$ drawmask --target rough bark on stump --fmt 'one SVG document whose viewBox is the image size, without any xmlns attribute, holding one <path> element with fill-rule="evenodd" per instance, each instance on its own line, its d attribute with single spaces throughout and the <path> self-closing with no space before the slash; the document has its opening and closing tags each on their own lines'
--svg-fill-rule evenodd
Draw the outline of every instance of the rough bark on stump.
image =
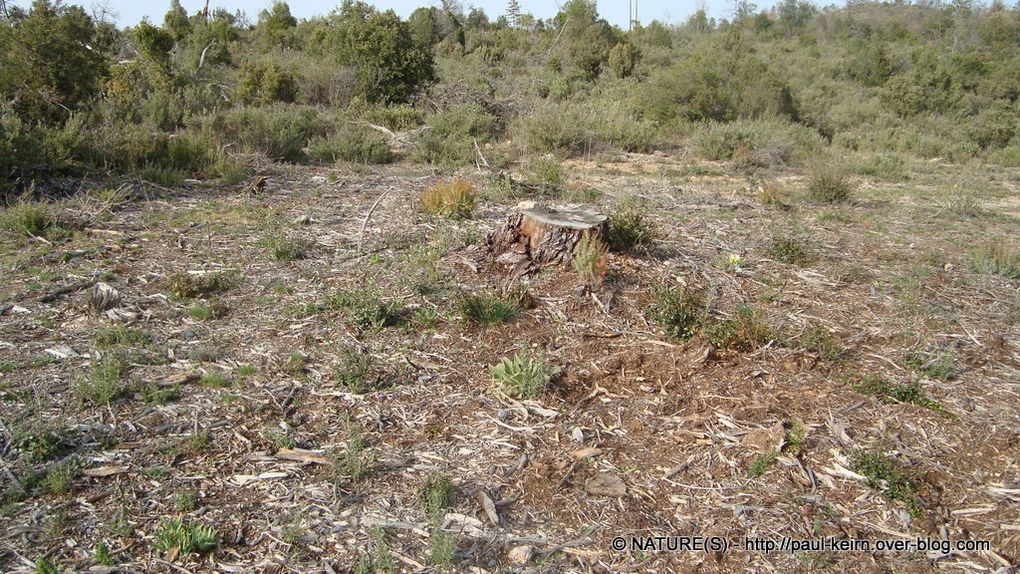
<svg viewBox="0 0 1020 574">
<path fill-rule="evenodd" d="M 604 239 L 608 229 L 608 218 L 601 214 L 579 210 L 557 209 L 538 206 L 514 212 L 508 215 L 503 227 L 488 236 L 486 242 L 488 250 L 500 262 L 513 267 L 513 276 L 522 275 L 541 265 L 565 263 L 571 260 L 575 246 L 585 234 L 591 234 Z"/>
</svg>

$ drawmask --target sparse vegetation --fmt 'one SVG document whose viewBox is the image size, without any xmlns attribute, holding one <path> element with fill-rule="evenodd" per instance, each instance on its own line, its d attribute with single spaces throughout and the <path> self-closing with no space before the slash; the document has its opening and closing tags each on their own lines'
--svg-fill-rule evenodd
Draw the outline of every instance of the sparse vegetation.
<svg viewBox="0 0 1020 574">
<path fill-rule="evenodd" d="M 866 477 L 868 486 L 882 493 L 890 499 L 904 503 L 909 513 L 916 517 L 920 516 L 923 510 L 923 501 L 918 494 L 915 482 L 892 460 L 881 452 L 865 450 L 860 450 L 852 454 L 851 461 L 851 470 Z"/>
<path fill-rule="evenodd" d="M 1020 253 L 1012 253 L 1000 243 L 984 246 L 976 252 L 973 258 L 973 268 L 980 273 L 995 274 L 1014 280 L 1020 280 Z"/>
<path fill-rule="evenodd" d="M 808 251 L 802 240 L 796 237 L 783 235 L 774 236 L 768 246 L 768 255 L 773 259 L 780 262 L 795 265 L 803 265 L 808 259 Z"/>
<path fill-rule="evenodd" d="M 706 335 L 713 344 L 720 348 L 741 349 L 752 349 L 768 343 L 774 336 L 774 331 L 765 319 L 763 312 L 751 305 L 740 304 L 731 316 L 706 326 Z"/>
<path fill-rule="evenodd" d="M 686 287 L 670 288 L 663 286 L 655 289 L 652 294 L 653 302 L 648 311 L 649 317 L 663 328 L 667 337 L 677 340 L 686 341 L 693 337 L 705 318 L 705 309 L 701 295 L 692 289 Z"/>
<path fill-rule="evenodd" d="M 334 377 L 337 384 L 349 392 L 357 394 L 362 394 L 374 389 L 378 380 L 372 376 L 373 370 L 373 362 L 371 356 L 353 349 L 347 349 L 342 352 L 336 365 L 333 370 Z"/>
<path fill-rule="evenodd" d="M 936 411 L 943 411 L 944 409 L 940 403 L 929 398 L 917 382 L 913 381 L 905 383 L 896 383 L 876 374 L 857 375 L 851 379 L 851 388 L 858 392 L 875 396 L 884 402 L 893 403 L 905 403 L 912 404 Z"/>
<path fill-rule="evenodd" d="M 779 451 L 770 451 L 769 453 L 758 455 L 753 459 L 748 467 L 747 472 L 749 477 L 753 478 L 762 476 L 775 462 L 779 455 Z"/>
<path fill-rule="evenodd" d="M 129 389 L 124 379 L 127 366 L 125 356 L 118 354 L 112 354 L 93 363 L 88 376 L 79 378 L 75 385 L 75 392 L 79 399 L 97 406 L 105 405 L 125 395 Z"/>
<path fill-rule="evenodd" d="M 502 390 L 512 396 L 519 398 L 536 398 L 545 392 L 548 385 L 559 372 L 558 368 L 547 366 L 542 355 L 523 350 L 518 352 L 511 358 L 505 358 L 489 369 L 492 376 L 500 385 Z"/>
<path fill-rule="evenodd" d="M 371 472 L 375 459 L 364 436 L 362 428 L 357 423 L 349 422 L 346 429 L 346 448 L 341 460 L 341 468 L 345 475 L 355 482 L 361 481 Z"/>
</svg>

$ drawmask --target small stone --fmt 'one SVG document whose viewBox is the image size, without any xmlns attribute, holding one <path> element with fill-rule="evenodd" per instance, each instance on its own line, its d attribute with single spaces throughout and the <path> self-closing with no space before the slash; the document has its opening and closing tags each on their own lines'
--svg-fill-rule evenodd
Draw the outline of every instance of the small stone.
<svg viewBox="0 0 1020 574">
<path fill-rule="evenodd" d="M 953 270 L 956 267 L 951 263 L 946 263 L 944 266 L 944 270 L 948 272 Z"/>
<path fill-rule="evenodd" d="M 584 488 L 590 495 L 597 496 L 624 497 L 627 493 L 627 487 L 623 480 L 617 474 L 606 472 L 602 472 L 589 479 Z"/>
<path fill-rule="evenodd" d="M 512 548 L 509 552 L 508 557 L 511 562 L 518 565 L 523 565 L 528 563 L 534 554 L 534 548 L 529 545 L 523 545 Z"/>
<path fill-rule="evenodd" d="M 584 434 L 583 430 L 579 427 L 575 427 L 572 431 L 571 436 L 573 441 L 579 444 L 583 444 L 584 440 Z"/>
</svg>

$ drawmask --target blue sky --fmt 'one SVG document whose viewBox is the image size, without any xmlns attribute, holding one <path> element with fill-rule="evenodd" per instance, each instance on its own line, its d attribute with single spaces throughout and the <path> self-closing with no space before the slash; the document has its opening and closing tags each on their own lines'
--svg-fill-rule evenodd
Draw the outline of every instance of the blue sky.
<svg viewBox="0 0 1020 574">
<path fill-rule="evenodd" d="M 682 22 L 702 4 L 713 18 L 727 17 L 732 9 L 732 0 L 638 0 L 640 21 L 647 23 L 654 19 L 673 22 Z M 94 3 L 117 14 L 119 25 L 133 25 L 147 15 L 152 22 L 161 22 L 170 0 L 65 0 L 65 2 L 82 5 L 88 10 L 92 9 Z M 260 10 L 271 4 L 272 0 L 210 0 L 211 8 L 222 7 L 232 11 L 240 9 L 254 22 Z M 292 12 L 298 19 L 329 13 L 338 3 L 309 0 L 287 0 Z M 628 16 L 627 0 L 598 0 L 599 13 L 610 22 L 625 28 Z M 429 0 L 377 0 L 368 2 L 382 9 L 393 9 L 404 18 L 419 6 L 438 4 Z M 556 13 L 561 2 L 536 0 L 519 0 L 524 12 L 529 12 L 540 18 L 548 18 Z M 492 19 L 505 12 L 507 0 L 461 0 L 465 7 L 472 6 L 481 7 Z M 190 12 L 201 10 L 205 0 L 181 0 L 183 6 Z M 32 0 L 8 0 L 9 5 L 13 4 L 27 7 Z M 758 3 L 759 8 L 769 7 L 774 0 L 763 0 Z"/>
</svg>

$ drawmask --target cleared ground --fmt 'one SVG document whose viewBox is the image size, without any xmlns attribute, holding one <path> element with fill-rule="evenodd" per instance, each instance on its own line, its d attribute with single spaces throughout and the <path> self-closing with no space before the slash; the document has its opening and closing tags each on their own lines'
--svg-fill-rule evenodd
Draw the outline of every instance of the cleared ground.
<svg viewBox="0 0 1020 574">
<path fill-rule="evenodd" d="M 372 571 L 417 571 L 444 566 L 456 571 L 843 572 L 1005 571 L 1020 558 L 1020 284 L 1011 271 L 1020 235 L 1020 173 L 919 163 L 904 182 L 860 181 L 849 205 L 819 205 L 806 199 L 806 176 L 790 172 L 767 184 L 786 205 L 765 205 L 759 199 L 763 188 L 724 164 L 696 165 L 658 154 L 570 164 L 566 189 L 556 199 L 501 193 L 481 174 L 467 172 L 482 193 L 473 218 L 454 222 L 421 212 L 418 195 L 440 176 L 403 165 L 368 170 L 276 167 L 259 195 L 237 188 L 138 189 L 133 201 L 118 201 L 114 194 L 82 193 L 57 205 L 73 237 L 52 241 L 6 235 L 3 241 L 0 331 L 0 486 L 7 492 L 0 531 L 0 570 L 31 570 L 42 555 L 63 571 L 111 568 L 142 572 L 319 572 Z M 524 199 L 612 208 L 628 201 L 653 223 L 659 234 L 651 250 L 611 254 L 605 284 L 588 294 L 573 269 L 548 269 L 514 284 L 484 253 L 484 240 L 514 204 Z M 688 341 L 668 338 L 647 312 L 659 284 L 701 292 L 711 321 L 722 325 L 750 310 L 768 335 L 759 342 L 713 347 L 701 332 Z M 760 552 L 741 549 L 745 538 L 988 540 L 991 549 L 968 552 Z M 528 345 L 562 373 L 538 399 L 513 400 L 493 382 L 488 367 L 515 352 Z M 467 294 L 496 293 L 524 287 L 535 303 L 508 323 L 485 326 L 465 320 L 460 303 Z M 726 552 L 615 551 L 613 537 L 678 535 L 723 536 L 737 547 Z M 160 550 L 168 518 L 215 528 L 215 549 L 189 554 Z M 87 309 L 85 290 L 100 280 L 123 296 L 114 319 Z M 453 481 L 449 505 L 429 517 L 419 495 L 425 482 L 442 474 Z M 366 293 L 386 310 L 380 327 L 338 293 Z M 341 384 L 353 368 L 372 384 L 363 394 Z M 509 550 L 526 544 L 535 550 L 526 565 L 512 563 Z M 367 367 L 351 367 L 352 349 Z M 101 545 L 111 560 L 95 558 Z"/>
</svg>

